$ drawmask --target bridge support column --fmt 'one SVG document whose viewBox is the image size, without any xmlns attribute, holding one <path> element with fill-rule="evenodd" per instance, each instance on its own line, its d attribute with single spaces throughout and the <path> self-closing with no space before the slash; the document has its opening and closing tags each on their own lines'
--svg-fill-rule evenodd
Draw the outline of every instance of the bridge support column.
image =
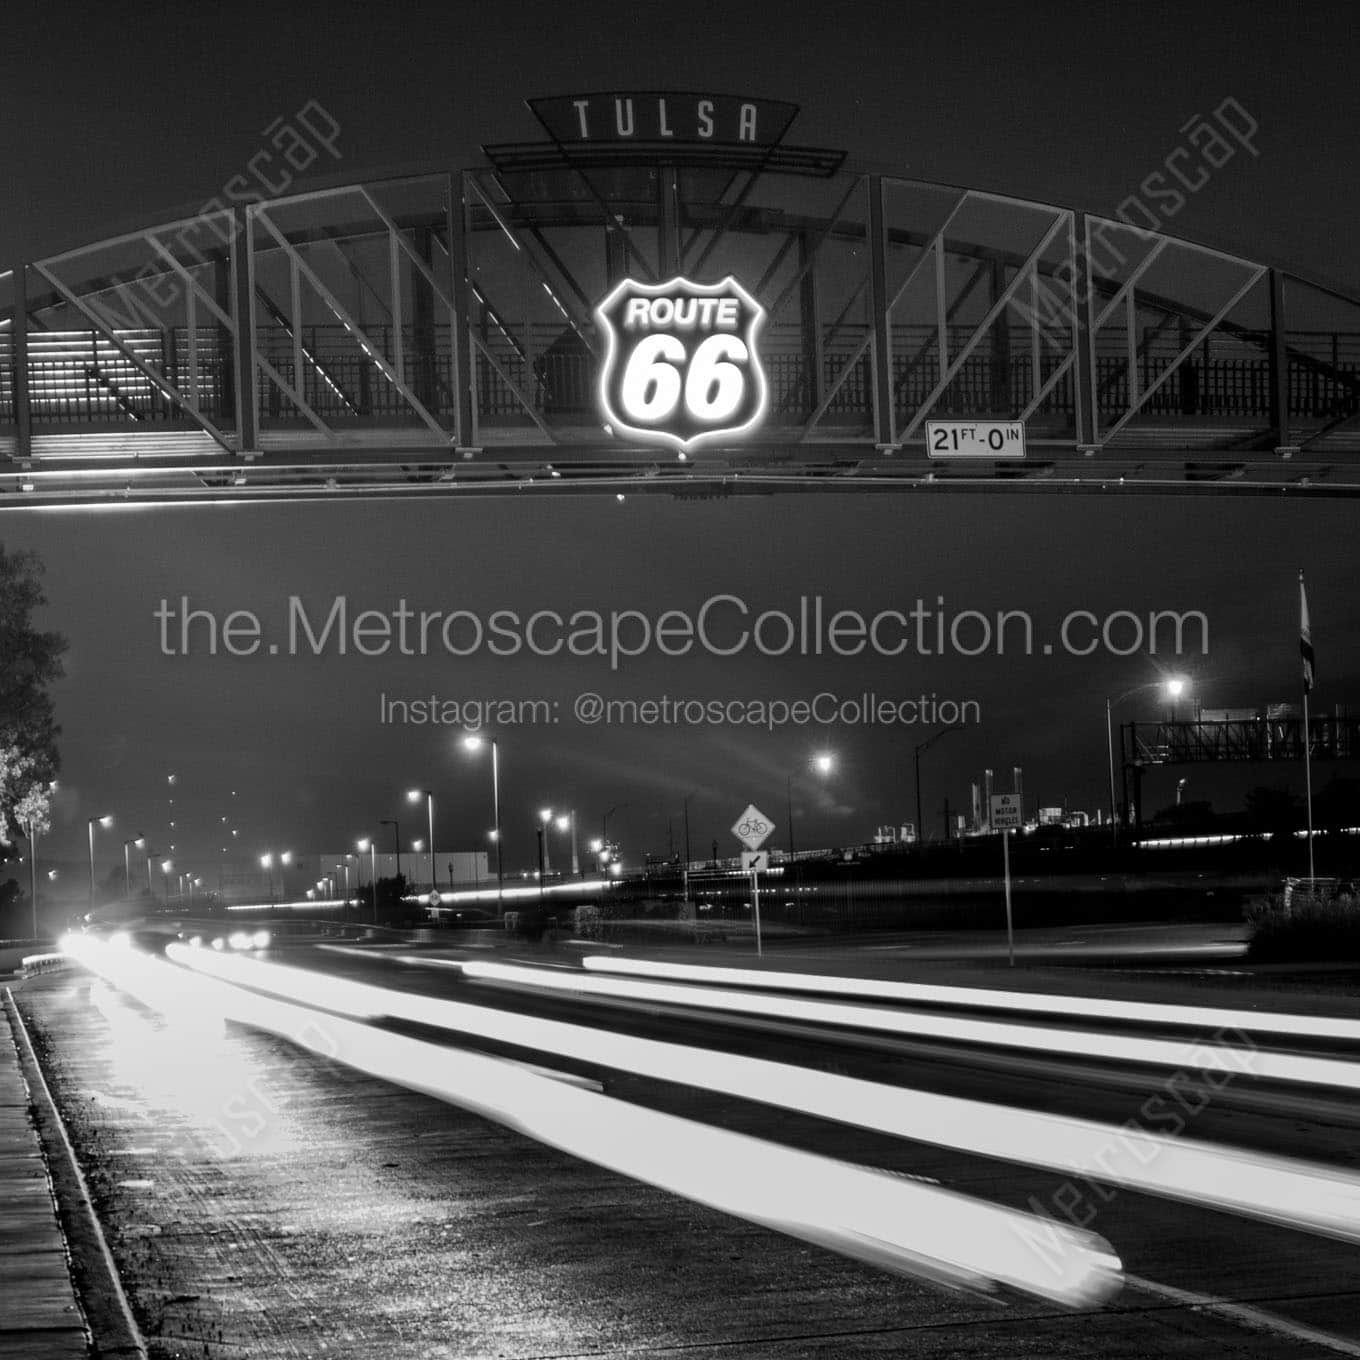
<svg viewBox="0 0 1360 1360">
<path fill-rule="evenodd" d="M 1077 212 L 1073 216 L 1073 294 L 1076 354 L 1073 371 L 1075 441 L 1078 447 L 1094 445 L 1097 439 L 1096 374 L 1091 321 L 1091 293 L 1087 219 L 1085 213 Z"/>
<path fill-rule="evenodd" d="M 1003 309 L 995 321 L 990 339 L 989 403 L 993 412 L 1010 416 L 1017 408 L 1011 400 L 1011 334 L 1007 310 Z M 991 261 L 990 280 L 990 306 L 996 306 L 1003 294 L 1007 285 L 1004 263 L 1000 259 Z"/>
<path fill-rule="evenodd" d="M 808 378 L 807 385 L 808 413 L 817 410 L 822 400 L 824 389 L 824 350 L 820 316 L 820 294 L 816 279 L 815 247 L 809 233 L 805 230 L 799 233 L 799 269 L 803 271 L 800 286 L 800 315 L 802 334 L 803 365 Z"/>
<path fill-rule="evenodd" d="M 462 174 L 451 174 L 448 179 L 446 198 L 446 225 L 449 260 L 449 295 L 454 303 L 451 343 L 456 423 L 456 444 L 461 448 L 472 448 L 477 442 L 476 411 L 473 400 L 474 353 L 471 326 L 472 292 L 469 279 L 467 249 L 468 214 L 464 183 Z"/>
<path fill-rule="evenodd" d="M 1274 434 L 1276 447 L 1288 447 L 1291 443 L 1288 373 L 1288 356 L 1286 342 L 1286 319 L 1283 278 L 1278 270 L 1270 269 L 1269 276 L 1270 321 L 1270 397 L 1269 418 Z"/>
<path fill-rule="evenodd" d="M 418 401 L 430 411 L 438 410 L 438 370 L 434 300 L 430 289 L 414 268 L 408 267 L 406 272 L 411 282 L 414 370 L 409 381 Z M 418 255 L 433 275 L 433 231 L 425 226 L 415 233 L 413 244 Z"/>
<path fill-rule="evenodd" d="M 871 319 L 873 332 L 873 391 L 875 443 L 882 449 L 895 444 L 893 408 L 891 337 L 889 326 L 886 269 L 886 243 L 882 177 L 872 174 L 868 179 Z"/>
<path fill-rule="evenodd" d="M 657 184 L 658 206 L 658 258 L 660 279 L 666 280 L 680 273 L 680 248 L 678 214 L 678 192 L 677 173 L 674 166 L 664 164 L 658 167 Z"/>
<path fill-rule="evenodd" d="M 232 258 L 234 273 L 234 316 L 236 327 L 234 359 L 236 386 L 236 410 L 239 454 L 255 454 L 259 452 L 255 349 L 255 321 L 252 222 L 248 210 L 243 206 L 233 208 Z"/>
</svg>

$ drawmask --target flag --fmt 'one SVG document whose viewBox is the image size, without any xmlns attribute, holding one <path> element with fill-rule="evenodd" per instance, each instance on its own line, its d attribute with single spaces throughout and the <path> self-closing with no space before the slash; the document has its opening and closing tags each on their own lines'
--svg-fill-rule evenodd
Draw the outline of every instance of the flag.
<svg viewBox="0 0 1360 1360">
<path fill-rule="evenodd" d="M 1314 673 L 1315 660 L 1303 574 L 1301 571 L 1299 576 L 1300 594 L 1300 651 L 1302 662 L 1303 689 L 1305 694 L 1311 692 L 1314 684 Z"/>
</svg>

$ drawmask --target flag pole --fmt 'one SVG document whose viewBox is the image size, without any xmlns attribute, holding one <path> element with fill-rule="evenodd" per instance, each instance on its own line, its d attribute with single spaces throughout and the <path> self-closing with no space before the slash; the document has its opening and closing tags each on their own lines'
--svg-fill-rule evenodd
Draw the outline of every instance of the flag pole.
<svg viewBox="0 0 1360 1360">
<path fill-rule="evenodd" d="M 1314 865 L 1314 841 L 1312 807 L 1311 764 L 1311 750 L 1308 692 L 1306 687 L 1303 694 L 1303 739 L 1305 762 L 1308 860 L 1310 881 L 1315 878 Z"/>
<path fill-rule="evenodd" d="M 1311 734 L 1309 712 L 1309 694 L 1314 682 L 1314 654 L 1304 581 L 1304 572 L 1299 570 L 1300 599 L 1300 648 L 1302 663 L 1302 678 L 1303 719 L 1302 740 L 1305 768 L 1306 806 L 1308 859 L 1310 886 L 1315 878 L 1311 767 Z"/>
</svg>

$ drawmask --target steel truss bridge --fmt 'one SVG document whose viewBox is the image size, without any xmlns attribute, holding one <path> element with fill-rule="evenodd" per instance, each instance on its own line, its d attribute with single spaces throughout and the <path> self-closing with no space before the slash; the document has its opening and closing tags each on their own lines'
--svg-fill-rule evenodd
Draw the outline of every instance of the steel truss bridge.
<svg viewBox="0 0 1360 1360">
<path fill-rule="evenodd" d="M 838 153 L 783 146 L 740 157 L 646 144 L 598 156 L 550 143 L 485 148 L 486 162 L 468 170 L 379 176 L 164 222 L 0 272 L 0 506 L 530 492 L 664 492 L 678 497 L 811 489 L 1085 490 L 1344 495 L 1360 493 L 1360 300 L 1254 261 L 1077 209 L 856 170 Z M 735 275 L 768 311 L 762 353 L 772 389 L 768 416 L 751 439 L 681 458 L 607 434 L 594 404 L 601 345 L 591 309 L 621 277 L 661 281 L 680 273 L 699 281 Z M 926 456 L 925 421 L 940 418 L 1025 421 L 1025 461 L 941 462 Z"/>
<path fill-rule="evenodd" d="M 1134 823 L 1141 823 L 1142 809 L 1141 779 L 1148 768 L 1155 766 L 1231 762 L 1302 762 L 1304 755 L 1304 721 L 1299 713 L 1276 714 L 1263 712 L 1255 717 L 1224 720 L 1165 721 L 1121 724 L 1119 741 L 1124 807 L 1131 811 Z M 1308 751 L 1312 760 L 1360 759 L 1360 717 L 1336 713 L 1310 716 L 1307 729 Z"/>
</svg>

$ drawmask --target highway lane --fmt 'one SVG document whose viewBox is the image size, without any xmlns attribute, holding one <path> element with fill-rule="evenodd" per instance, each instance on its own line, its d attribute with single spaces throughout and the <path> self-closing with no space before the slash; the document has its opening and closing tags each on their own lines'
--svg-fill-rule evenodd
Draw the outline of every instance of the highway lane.
<svg viewBox="0 0 1360 1360">
<path fill-rule="evenodd" d="M 400 1329 L 383 1332 L 383 1354 L 605 1354 L 727 1345 L 744 1354 L 899 1354 L 906 1336 L 919 1354 L 1349 1354 L 1304 1336 L 1309 1327 L 1354 1340 L 1356 1248 L 1123 1190 L 1110 1197 L 1033 1168 L 885 1136 L 690 1087 L 616 1073 L 605 1074 L 608 1093 L 639 1105 L 922 1178 L 1001 1204 L 1063 1206 L 1114 1242 L 1130 1273 L 1190 1294 L 1186 1299 L 1134 1289 L 1081 1321 L 1014 1297 L 1003 1309 L 870 1269 L 593 1169 L 474 1117 L 300 1055 L 289 1045 L 230 1027 L 224 1040 L 236 1068 L 216 1057 L 206 1105 L 185 1099 L 192 1084 L 150 1061 L 128 1068 L 128 1053 L 176 1051 L 172 1030 L 117 996 L 68 977 L 27 986 L 79 1131 L 99 1166 L 119 1165 L 107 1202 L 132 1268 L 188 1337 L 205 1305 L 236 1340 L 265 1325 L 249 1345 L 303 1344 L 307 1313 L 337 1321 L 338 1353 L 363 1353 L 402 1295 L 385 1266 L 392 1255 L 422 1280 L 425 1255 L 479 1284 L 467 1298 L 437 1291 L 435 1304 L 403 1296 Z M 978 1068 L 957 1050 L 924 1057 L 808 1036 L 740 1031 L 690 1016 L 620 1010 L 473 988 L 446 970 L 313 950 L 288 950 L 292 962 L 409 990 L 547 1012 L 889 1081 L 1120 1121 L 1135 1116 L 1149 1086 L 1146 1073 L 1125 1073 L 1125 1085 L 1092 1085 L 1055 1074 Z M 1286 1150 L 1340 1165 L 1354 1160 L 1347 1121 L 1236 1108 L 1230 1087 L 1195 1117 L 1186 1135 Z M 531 1217 L 508 1211 L 496 1251 L 498 1214 L 471 1212 L 478 1249 L 470 1264 L 417 1214 L 406 1237 L 395 1231 L 389 1184 L 404 1167 L 434 1200 L 448 1175 L 505 1203 L 504 1177 L 522 1188 Z M 543 1286 L 545 1241 L 559 1268 L 567 1260 L 582 1312 L 533 1310 L 524 1300 Z M 1202 1311 L 1203 1298 L 1241 1300 L 1284 1320 L 1280 1324 Z M 453 1341 L 436 1342 L 421 1307 L 476 1320 Z M 201 1223 L 182 1252 L 155 1212 Z M 255 1304 L 222 1277 L 221 1237 Z M 192 1288 L 195 1269 L 210 1283 L 200 1300 L 165 1303 Z M 431 1147 L 436 1130 L 458 1129 L 457 1149 Z M 369 1242 L 368 1221 L 391 1227 L 395 1238 Z M 544 1171 L 526 1188 L 516 1176 L 526 1163 Z M 579 1191 L 584 1182 L 599 1190 L 605 1213 Z M 213 1217 L 227 1205 L 226 1227 L 212 1230 Z M 79 1090 L 101 1092 L 102 1100 L 76 1100 Z M 374 1203 L 362 1205 L 371 1173 Z"/>
</svg>

